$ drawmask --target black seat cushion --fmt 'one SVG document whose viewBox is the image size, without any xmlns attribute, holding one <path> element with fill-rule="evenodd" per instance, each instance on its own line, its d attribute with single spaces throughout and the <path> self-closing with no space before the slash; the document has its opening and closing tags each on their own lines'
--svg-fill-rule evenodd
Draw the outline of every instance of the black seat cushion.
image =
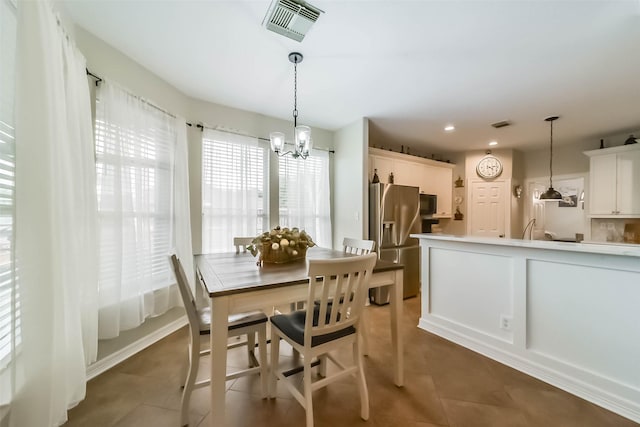
<svg viewBox="0 0 640 427">
<path fill-rule="evenodd" d="M 228 318 L 228 331 L 267 322 L 268 317 L 261 311 L 254 311 L 252 312 L 242 313 L 230 315 Z M 210 307 L 205 307 L 197 310 L 200 327 L 200 335 L 206 335 L 210 333 L 211 315 Z"/>
<path fill-rule="evenodd" d="M 272 316 L 269 320 L 291 339 L 300 345 L 304 345 L 304 330 L 306 318 L 306 310 L 302 310 L 291 313 Z M 332 333 L 322 335 L 314 336 L 311 343 L 312 347 L 340 338 L 347 336 L 356 332 L 355 327 L 349 326 Z M 314 310 L 314 316 L 313 325 L 317 327 L 319 313 L 318 306 Z M 327 320 L 331 313 L 327 312 Z"/>
</svg>

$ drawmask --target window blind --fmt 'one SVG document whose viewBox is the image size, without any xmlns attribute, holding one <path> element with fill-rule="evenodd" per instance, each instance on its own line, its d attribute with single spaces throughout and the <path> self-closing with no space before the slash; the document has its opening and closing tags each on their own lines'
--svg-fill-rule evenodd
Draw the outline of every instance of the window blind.
<svg viewBox="0 0 640 427">
<path fill-rule="evenodd" d="M 233 134 L 226 132 L 205 129 L 203 133 L 202 150 L 202 207 L 203 223 L 202 228 L 203 252 L 224 252 L 233 250 L 233 237 L 253 237 L 268 229 L 268 159 L 269 149 L 255 138 Z"/>
<path fill-rule="evenodd" d="M 14 269 L 14 213 L 15 191 L 15 148 L 14 113 L 13 109 L 15 85 L 14 79 L 16 36 L 16 18 L 15 4 L 6 0 L 0 0 L 0 156 L 0 369 L 5 368 L 11 359 L 13 348 L 20 344 L 20 310 L 17 285 Z"/>
<path fill-rule="evenodd" d="M 291 156 L 284 156 L 279 159 L 279 224 L 283 227 L 297 227 L 301 229 L 305 229 L 319 246 L 331 247 L 330 193 L 329 186 L 329 157 L 326 151 L 314 150 L 307 159 L 296 159 Z"/>
</svg>

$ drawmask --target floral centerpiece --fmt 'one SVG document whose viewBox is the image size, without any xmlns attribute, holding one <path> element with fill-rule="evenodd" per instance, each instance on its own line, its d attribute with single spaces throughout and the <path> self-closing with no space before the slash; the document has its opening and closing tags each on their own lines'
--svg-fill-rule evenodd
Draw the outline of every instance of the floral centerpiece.
<svg viewBox="0 0 640 427">
<path fill-rule="evenodd" d="M 276 226 L 275 228 L 256 237 L 247 248 L 255 257 L 260 252 L 258 264 L 265 263 L 284 263 L 305 258 L 306 254 L 307 248 L 316 246 L 312 239 L 304 230 L 300 230 L 296 227 L 290 228 L 283 228 Z"/>
</svg>

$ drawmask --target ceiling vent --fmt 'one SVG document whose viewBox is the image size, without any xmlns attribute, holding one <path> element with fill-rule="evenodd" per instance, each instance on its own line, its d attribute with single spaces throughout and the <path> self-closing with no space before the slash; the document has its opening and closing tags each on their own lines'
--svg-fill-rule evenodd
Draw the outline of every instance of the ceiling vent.
<svg viewBox="0 0 640 427">
<path fill-rule="evenodd" d="M 263 24 L 267 29 L 297 41 L 301 42 L 311 27 L 316 21 L 323 11 L 300 0 L 273 0 L 264 19 Z"/>
<path fill-rule="evenodd" d="M 492 123 L 491 126 L 495 128 L 500 128 L 505 127 L 511 125 L 511 122 L 508 120 L 503 120 L 505 121 L 501 121 L 494 123 Z"/>
</svg>

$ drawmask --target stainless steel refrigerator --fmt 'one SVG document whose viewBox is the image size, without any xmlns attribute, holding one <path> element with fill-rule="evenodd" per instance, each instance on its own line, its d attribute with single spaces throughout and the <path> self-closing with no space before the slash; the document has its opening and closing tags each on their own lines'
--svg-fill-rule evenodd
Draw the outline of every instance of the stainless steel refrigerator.
<svg viewBox="0 0 640 427">
<path fill-rule="evenodd" d="M 370 184 L 369 203 L 369 238 L 375 241 L 378 255 L 382 259 L 404 264 L 404 298 L 412 297 L 417 295 L 420 287 L 420 249 L 418 239 L 411 238 L 409 234 L 421 232 L 419 188 L 415 187 L 379 183 Z M 379 292 L 373 292 L 370 296 L 372 302 L 378 304 L 388 303 L 388 289 L 378 288 Z"/>
</svg>

